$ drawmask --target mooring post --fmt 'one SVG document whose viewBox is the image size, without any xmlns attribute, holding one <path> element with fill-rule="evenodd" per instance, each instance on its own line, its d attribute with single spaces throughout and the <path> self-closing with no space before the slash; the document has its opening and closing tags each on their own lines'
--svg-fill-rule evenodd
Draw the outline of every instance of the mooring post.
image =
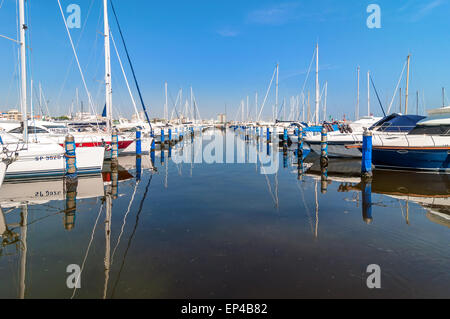
<svg viewBox="0 0 450 319">
<path fill-rule="evenodd" d="M 118 185 L 119 177 L 118 166 L 116 166 L 111 168 L 111 193 L 112 199 L 117 199 L 118 197 Z"/>
<path fill-rule="evenodd" d="M 298 158 L 298 177 L 297 175 L 298 180 L 301 180 L 304 173 L 303 166 L 304 168 L 303 161 L 303 157 L 301 156 L 299 157 Z"/>
<path fill-rule="evenodd" d="M 361 177 L 364 179 L 368 179 L 372 178 L 372 132 L 366 129 L 365 128 L 363 135 L 362 157 L 361 168 Z"/>
<path fill-rule="evenodd" d="M 373 220 L 372 215 L 372 197 L 371 180 L 369 179 L 364 180 L 363 178 L 362 185 L 362 211 L 363 219 L 367 224 L 371 224 Z"/>
<path fill-rule="evenodd" d="M 298 153 L 297 151 L 298 157 L 303 157 L 303 129 L 304 128 L 301 127 L 297 128 L 298 143 L 297 147 Z"/>
<path fill-rule="evenodd" d="M 142 154 L 142 146 L 141 135 L 142 133 L 140 129 L 138 128 L 137 127 L 136 134 L 136 155 L 138 155 L 138 156 Z"/>
<path fill-rule="evenodd" d="M 111 146 L 111 157 L 112 163 L 116 164 L 118 160 L 118 153 L 119 155 L 118 146 L 118 133 L 117 129 L 113 129 L 112 133 Z"/>
<path fill-rule="evenodd" d="M 168 131 L 168 139 L 169 145 L 172 141 L 172 129 L 169 128 Z"/>
<path fill-rule="evenodd" d="M 324 166 L 328 164 L 328 149 L 327 134 L 327 130 L 323 125 L 321 133 L 321 158 L 320 160 L 321 166 Z"/>
<path fill-rule="evenodd" d="M 270 127 L 267 127 L 267 143 L 270 143 L 271 139 L 271 136 Z"/>
<path fill-rule="evenodd" d="M 66 180 L 64 185 L 66 196 L 66 200 L 64 220 L 64 228 L 69 231 L 75 227 L 76 211 L 76 199 L 77 193 L 78 179 L 74 179 L 69 182 Z"/>
<path fill-rule="evenodd" d="M 285 127 L 283 134 L 283 138 L 286 143 L 288 140 L 288 132 L 286 128 Z"/>
<path fill-rule="evenodd" d="M 142 168 L 142 159 L 141 155 L 137 155 L 136 158 L 136 181 L 140 181 L 141 180 Z"/>
<path fill-rule="evenodd" d="M 73 179 L 77 178 L 77 173 L 76 152 L 76 145 L 75 141 L 74 136 L 73 136 L 69 134 L 65 137 L 65 160 L 66 164 L 65 177 L 69 179 Z"/>
<path fill-rule="evenodd" d="M 321 167 L 321 192 L 322 194 L 326 194 L 327 193 L 328 181 L 328 168 L 326 165 Z"/>
<path fill-rule="evenodd" d="M 161 150 L 161 165 L 164 166 L 165 160 L 165 154 L 164 150 Z"/>
<path fill-rule="evenodd" d="M 164 136 L 165 132 L 163 128 L 161 130 L 161 145 L 163 145 L 165 141 L 165 134 Z"/>
</svg>

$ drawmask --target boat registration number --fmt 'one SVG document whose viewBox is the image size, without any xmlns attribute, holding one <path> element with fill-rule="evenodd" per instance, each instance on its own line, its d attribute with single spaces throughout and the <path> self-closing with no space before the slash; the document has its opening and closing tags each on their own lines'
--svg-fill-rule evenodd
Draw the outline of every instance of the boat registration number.
<svg viewBox="0 0 450 319">
<path fill-rule="evenodd" d="M 46 197 L 59 196 L 63 193 L 60 191 L 52 191 L 46 190 L 48 191 L 39 191 L 35 192 L 35 197 L 37 198 L 42 197 Z"/>
<path fill-rule="evenodd" d="M 45 161 L 54 160 L 58 160 L 63 158 L 63 155 L 52 155 L 50 156 L 36 156 L 35 159 L 36 161 L 40 161 L 47 160 Z"/>
</svg>

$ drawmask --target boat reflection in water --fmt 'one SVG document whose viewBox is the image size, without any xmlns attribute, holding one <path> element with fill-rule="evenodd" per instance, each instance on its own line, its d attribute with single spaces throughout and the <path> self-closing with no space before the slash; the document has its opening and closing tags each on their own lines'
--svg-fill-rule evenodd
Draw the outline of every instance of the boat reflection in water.
<svg viewBox="0 0 450 319">
<path fill-rule="evenodd" d="M 361 192 L 362 201 L 363 217 L 365 222 L 370 223 L 373 221 L 372 212 L 373 203 L 371 197 L 372 193 L 388 196 L 395 199 L 406 201 L 406 222 L 409 223 L 409 203 L 412 202 L 418 204 L 427 210 L 427 218 L 431 221 L 445 226 L 450 227 L 450 176 L 446 174 L 424 173 L 414 173 L 401 171 L 381 170 L 374 170 L 372 181 L 362 181 L 359 175 L 360 162 L 356 160 L 347 160 L 343 159 L 331 161 L 329 166 L 326 171 L 327 177 L 323 178 L 323 169 L 321 169 L 319 164 L 313 164 L 308 172 L 311 175 L 317 177 L 322 175 L 321 180 L 326 182 L 322 184 L 322 190 L 326 191 L 329 183 L 334 182 L 339 182 L 338 192 L 347 192 L 354 191 Z"/>
<path fill-rule="evenodd" d="M 105 272 L 105 296 L 109 276 L 111 249 L 111 222 L 113 201 L 119 197 L 119 182 L 131 180 L 135 177 L 120 164 L 131 167 L 131 165 L 125 165 L 129 159 L 123 158 L 118 165 L 105 164 L 103 173 L 96 176 L 79 178 L 74 180 L 58 179 L 17 183 L 9 182 L 3 184 L 0 190 L 0 256 L 7 255 L 20 255 L 19 270 L 20 277 L 19 286 L 19 298 L 23 299 L 26 295 L 26 280 L 28 247 L 27 235 L 29 226 L 39 221 L 43 221 L 52 216 L 62 214 L 65 231 L 72 231 L 75 227 L 77 208 L 77 201 L 81 200 L 98 198 L 105 208 L 106 215 L 105 222 L 106 251 L 104 260 Z M 35 206 L 37 209 L 47 206 L 54 211 L 29 221 L 29 210 Z M 133 167 L 139 176 L 142 169 L 141 164 L 142 159 L 133 157 L 134 163 Z M 62 209 L 58 208 L 58 202 L 66 202 Z M 16 215 L 19 211 L 20 216 Z"/>
</svg>

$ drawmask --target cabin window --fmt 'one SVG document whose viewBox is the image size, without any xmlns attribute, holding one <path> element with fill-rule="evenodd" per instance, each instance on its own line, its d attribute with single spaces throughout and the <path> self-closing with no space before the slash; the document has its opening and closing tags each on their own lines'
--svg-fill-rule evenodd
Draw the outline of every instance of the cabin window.
<svg viewBox="0 0 450 319">
<path fill-rule="evenodd" d="M 46 130 L 38 127 L 31 126 L 28 126 L 28 133 L 31 134 L 40 134 L 45 133 L 43 134 L 50 133 Z M 23 132 L 23 131 L 22 127 L 18 127 L 10 131 L 9 132 L 9 133 L 22 134 Z"/>
<path fill-rule="evenodd" d="M 408 134 L 413 135 L 450 135 L 450 125 L 427 126 L 422 125 L 421 126 L 417 126 Z"/>
</svg>

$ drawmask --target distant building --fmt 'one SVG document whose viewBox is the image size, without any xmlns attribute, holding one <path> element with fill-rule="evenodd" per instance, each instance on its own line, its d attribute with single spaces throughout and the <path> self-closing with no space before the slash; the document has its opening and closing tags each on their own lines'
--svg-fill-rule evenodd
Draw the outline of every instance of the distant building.
<svg viewBox="0 0 450 319">
<path fill-rule="evenodd" d="M 217 118 L 217 122 L 220 124 L 222 124 L 226 123 L 226 115 L 224 114 L 219 114 Z"/>
<path fill-rule="evenodd" d="M 17 110 L 14 109 L 6 112 L 2 112 L 0 115 L 1 119 L 4 119 L 16 121 L 21 121 L 22 119 L 22 114 Z"/>
</svg>

